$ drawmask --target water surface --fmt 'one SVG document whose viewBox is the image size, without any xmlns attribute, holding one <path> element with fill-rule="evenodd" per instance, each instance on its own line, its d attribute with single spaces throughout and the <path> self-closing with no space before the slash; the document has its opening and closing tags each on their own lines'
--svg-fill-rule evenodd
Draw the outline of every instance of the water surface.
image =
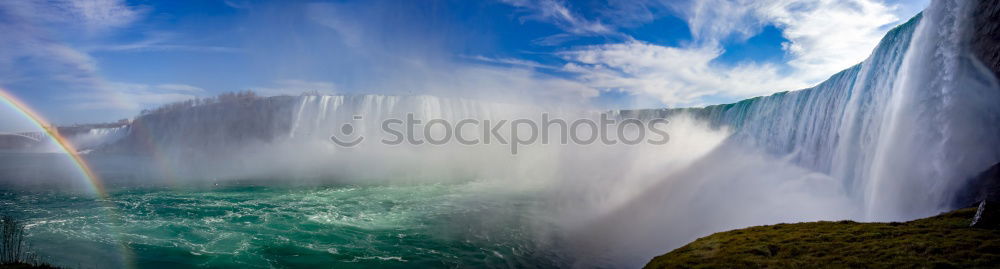
<svg viewBox="0 0 1000 269">
<path fill-rule="evenodd" d="M 227 186 L 199 190 L 147 189 L 120 190 L 112 192 L 107 202 L 91 197 L 56 191 L 41 192 L 9 191 L 0 194 L 0 206 L 8 212 L 26 220 L 29 239 L 33 249 L 46 261 L 58 265 L 87 268 L 132 265 L 144 268 L 205 267 L 223 268 L 270 267 L 490 267 L 554 267 L 563 264 L 540 233 L 547 225 L 532 213 L 539 202 L 529 196 L 491 191 L 477 183 L 412 185 L 295 187 Z"/>
</svg>

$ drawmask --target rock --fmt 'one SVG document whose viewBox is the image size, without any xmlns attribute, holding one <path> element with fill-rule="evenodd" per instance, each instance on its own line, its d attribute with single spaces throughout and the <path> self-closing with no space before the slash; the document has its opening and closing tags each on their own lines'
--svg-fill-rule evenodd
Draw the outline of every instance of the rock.
<svg viewBox="0 0 1000 269">
<path fill-rule="evenodd" d="M 986 67 L 992 70 L 1000 78 L 1000 0 L 980 0 L 977 4 L 972 15 L 974 29 L 972 30 L 974 34 L 970 44 L 972 51 Z"/>
<path fill-rule="evenodd" d="M 974 207 L 983 201 L 990 201 L 991 205 L 1000 201 L 1000 162 L 987 169 L 976 176 L 967 180 L 965 185 L 956 193 L 952 203 L 952 208 L 959 208 Z M 992 207 L 1000 207 L 1000 205 L 992 205 Z"/>
</svg>

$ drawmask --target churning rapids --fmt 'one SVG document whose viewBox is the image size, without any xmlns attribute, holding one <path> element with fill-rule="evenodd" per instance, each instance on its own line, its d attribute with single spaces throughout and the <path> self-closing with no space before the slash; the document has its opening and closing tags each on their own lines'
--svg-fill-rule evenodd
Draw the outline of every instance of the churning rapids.
<svg viewBox="0 0 1000 269">
<path fill-rule="evenodd" d="M 417 96 L 276 96 L 172 107 L 143 114 L 120 128 L 91 130 L 69 138 L 87 151 L 86 158 L 109 189 L 106 200 L 76 189 L 87 189 L 61 154 L 0 153 L 0 171 L 7 179 L 0 200 L 4 210 L 28 220 L 28 239 L 41 257 L 58 265 L 89 267 L 287 267 L 301 265 L 415 267 L 550 267 L 591 266 L 634 267 L 705 234 L 741 227 L 782 222 L 849 219 L 871 221 L 904 220 L 927 216 L 955 207 L 953 199 L 971 177 L 1000 161 L 1000 87 L 993 71 L 972 53 L 975 1 L 934 1 L 923 13 L 890 31 L 867 60 L 812 88 L 701 108 L 615 111 L 605 112 L 615 118 L 668 119 L 670 142 L 664 145 L 529 145 L 513 156 L 506 145 L 383 146 L 339 148 L 326 139 L 350 121 L 361 134 L 374 136 L 381 120 L 413 113 L 424 119 L 507 119 L 536 116 L 541 110 L 566 117 L 593 117 L 597 114 L 558 107 Z"/>
</svg>

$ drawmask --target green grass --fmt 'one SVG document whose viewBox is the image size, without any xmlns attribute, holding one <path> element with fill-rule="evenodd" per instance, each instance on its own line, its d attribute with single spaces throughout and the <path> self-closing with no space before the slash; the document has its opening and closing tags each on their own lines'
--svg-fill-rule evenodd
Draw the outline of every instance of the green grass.
<svg viewBox="0 0 1000 269">
<path fill-rule="evenodd" d="M 646 268 L 808 268 L 816 267 L 855 268 L 1000 268 L 1000 230 L 973 228 L 969 227 L 976 208 L 966 208 L 932 217 L 903 223 L 859 223 L 851 221 L 798 223 L 760 226 L 717 233 L 700 239 L 653 259 L 647 264 Z"/>
</svg>

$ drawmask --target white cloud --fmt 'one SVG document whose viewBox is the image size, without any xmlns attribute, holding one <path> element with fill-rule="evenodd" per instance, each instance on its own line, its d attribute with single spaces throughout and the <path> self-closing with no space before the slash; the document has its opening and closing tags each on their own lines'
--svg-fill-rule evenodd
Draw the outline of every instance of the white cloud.
<svg viewBox="0 0 1000 269">
<path fill-rule="evenodd" d="M 576 74 L 576 78 L 591 87 L 607 90 L 616 90 L 651 96 L 668 105 L 702 105 L 701 98 L 714 95 L 737 96 L 750 96 L 770 93 L 778 89 L 793 89 L 805 86 L 803 82 L 781 75 L 775 66 L 768 64 L 747 64 L 730 67 L 713 65 L 711 61 L 721 54 L 721 50 L 709 48 L 674 48 L 634 41 L 626 43 L 590 46 L 567 51 L 560 54 L 568 62 L 562 70 Z"/>
<path fill-rule="evenodd" d="M 126 5 L 123 1 L 107 0 L 78 1 L 61 0 L 48 2 L 36 1 L 0 1 L 0 17 L 3 21 L 0 25 L 0 33 L 4 33 L 4 42 L 0 42 L 0 71 L 4 71 L 0 76 L 0 83 L 10 83 L 24 80 L 37 79 L 44 80 L 50 78 L 80 87 L 94 86 L 100 82 L 95 61 L 86 53 L 76 49 L 66 42 L 62 42 L 60 37 L 80 30 L 93 33 L 112 28 L 124 26 L 132 22 L 141 14 L 141 10 Z M 54 25 L 68 30 L 58 32 L 51 30 Z"/>
<path fill-rule="evenodd" d="M 329 28 L 337 32 L 340 36 L 342 41 L 348 46 L 357 48 L 363 45 L 362 33 L 363 27 L 355 20 L 353 20 L 349 14 L 350 10 L 343 6 L 330 3 L 312 3 L 307 6 L 306 12 L 309 19 L 318 24 Z"/>
<path fill-rule="evenodd" d="M 0 25 L 0 31 L 4 36 L 4 41 L 0 43 L 0 83 L 7 85 L 17 83 L 46 82 L 52 80 L 77 87 L 95 86 L 100 80 L 97 75 L 97 68 L 94 60 L 88 55 L 59 40 L 58 34 L 49 30 L 48 25 L 55 23 L 64 23 L 68 25 L 86 24 L 80 21 L 69 23 L 75 17 L 69 14 L 75 9 L 66 10 L 66 2 L 55 2 L 62 5 L 50 6 L 40 2 L 24 1 L 0 1 L 0 17 L 3 21 Z"/>
<path fill-rule="evenodd" d="M 514 66 L 525 67 L 529 68 L 550 69 L 556 69 L 559 67 L 545 65 L 537 62 L 526 60 L 521 59 L 504 57 L 500 58 L 488 57 L 480 55 L 472 56 L 463 57 L 473 60 L 481 62 L 494 64 Z"/>
<path fill-rule="evenodd" d="M 557 0 L 541 0 L 537 1 L 529 0 L 500 0 L 503 2 L 512 6 L 517 7 L 527 14 L 521 17 L 522 22 L 527 20 L 531 20 L 550 23 L 558 27 L 568 33 L 554 35 L 538 40 L 538 43 L 545 45 L 555 45 L 560 43 L 575 36 L 619 35 L 617 31 L 611 26 L 605 24 L 598 20 L 591 20 L 573 13 L 565 2 Z"/>
<path fill-rule="evenodd" d="M 770 3 L 766 1 L 742 0 L 708 0 L 704 1 L 674 2 L 668 2 L 687 22 L 695 42 L 699 44 L 716 45 L 728 36 L 743 40 L 755 34 L 762 26 L 762 22 L 754 17 L 755 11 Z"/>
<path fill-rule="evenodd" d="M 223 2 L 228 6 L 235 9 L 246 9 L 250 8 L 251 4 L 245 1 L 224 0 Z"/>
<path fill-rule="evenodd" d="M 662 6 L 675 10 L 688 24 L 694 40 L 679 47 L 662 46 L 629 39 L 621 43 L 578 47 L 569 49 L 559 54 L 567 63 L 562 70 L 576 74 L 575 78 L 591 87 L 611 91 L 615 90 L 654 97 L 667 105 L 700 105 L 706 102 L 705 97 L 743 98 L 788 90 L 795 90 L 814 85 L 830 76 L 863 60 L 869 55 L 890 26 L 901 22 L 895 14 L 898 7 L 874 0 L 787 0 L 765 1 L 737 0 L 661 1 Z M 724 51 L 726 42 L 742 42 L 758 33 L 768 24 L 778 27 L 789 41 L 782 45 L 787 55 L 787 69 L 776 64 L 745 62 L 727 66 L 714 62 Z M 532 7 L 538 11 L 537 16 L 561 27 L 566 31 L 564 35 L 588 33 L 577 29 L 572 22 L 590 22 L 586 19 L 558 7 L 560 2 L 550 1 L 536 2 L 508 1 L 511 5 Z M 605 26 L 600 29 L 614 30 L 615 26 Z M 637 16 L 630 21 L 641 20 L 645 16 Z M 657 2 L 642 2 L 643 5 L 653 5 Z M 609 14 L 619 14 L 622 12 L 605 12 Z"/>
<path fill-rule="evenodd" d="M 143 13 L 142 9 L 126 5 L 124 1 L 101 0 L 85 1 L 58 0 L 54 1 L 0 1 L 0 33 L 4 33 L 4 42 L 0 42 L 0 86 L 7 86 L 12 90 L 60 89 L 58 93 L 51 93 L 50 100 L 65 102 L 70 108 L 80 110 L 105 110 L 117 115 L 131 115 L 142 109 L 193 98 L 203 94 L 204 90 L 194 86 L 182 84 L 159 84 L 155 85 L 106 81 L 100 74 L 96 60 L 83 49 L 78 49 L 63 38 L 83 38 L 117 28 L 127 27 L 138 19 Z M 122 45 L 121 50 L 149 48 L 162 45 L 158 39 L 150 43 Z"/>
<path fill-rule="evenodd" d="M 242 49 L 233 47 L 215 46 L 202 46 L 175 44 L 180 38 L 175 34 L 164 32 L 150 32 L 145 34 L 144 38 L 134 42 L 108 45 L 92 46 L 84 47 L 81 49 L 88 52 L 101 51 L 132 52 L 155 51 L 178 51 L 201 52 L 238 53 L 243 51 Z"/>
<path fill-rule="evenodd" d="M 444 96 L 451 96 L 467 98 L 475 98 L 516 103 L 569 103 L 578 104 L 598 95 L 599 91 L 591 86 L 576 80 L 547 75 L 537 72 L 534 68 L 516 65 L 509 67 L 504 67 L 481 65 L 458 65 L 456 66 L 441 66 L 427 69 L 417 74 L 416 79 L 400 81 L 405 84 L 393 87 L 398 88 L 406 87 L 420 93 Z"/>
<path fill-rule="evenodd" d="M 68 14 L 65 15 L 75 16 L 89 31 L 101 31 L 106 29 L 120 27 L 128 25 L 137 20 L 143 11 L 138 8 L 128 6 L 123 0 L 64 0 L 62 1 L 56 1 L 56 5 L 61 5 L 65 7 Z"/>
<path fill-rule="evenodd" d="M 153 86 L 161 90 L 179 92 L 183 92 L 198 93 L 206 91 L 201 88 L 189 85 L 181 84 L 161 84 Z"/>
<path fill-rule="evenodd" d="M 763 7 L 755 12 L 765 21 L 776 24 L 783 30 L 784 37 L 791 41 L 786 45 L 786 51 L 794 57 L 787 63 L 798 70 L 798 75 L 807 81 L 819 79 L 856 64 L 867 57 L 887 31 L 885 26 L 901 21 L 893 13 L 895 9 L 883 3 L 869 0 L 859 0 L 845 1 L 841 0 L 803 1 L 786 0 L 782 2 L 774 2 L 772 6 Z"/>
<path fill-rule="evenodd" d="M 75 100 L 79 101 L 73 106 L 78 109 L 117 110 L 135 113 L 142 109 L 156 107 L 165 104 L 197 98 L 205 93 L 204 89 L 194 86 L 182 84 L 159 84 L 155 85 L 136 83 L 112 82 L 98 91 L 70 95 Z"/>
</svg>

